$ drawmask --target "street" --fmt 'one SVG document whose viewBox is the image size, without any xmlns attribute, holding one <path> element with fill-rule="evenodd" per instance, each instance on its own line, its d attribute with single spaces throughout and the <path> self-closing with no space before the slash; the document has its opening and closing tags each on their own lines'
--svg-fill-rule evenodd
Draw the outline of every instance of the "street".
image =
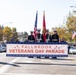
<svg viewBox="0 0 76 75">
<path fill-rule="evenodd" d="M 43 58 L 34 58 L 20 57 L 6 57 L 6 53 L 0 53 L 0 75 L 38 75 L 36 74 L 41 75 L 76 75 L 76 55 L 72 55 L 72 54 L 67 57 L 61 57 L 63 58 L 60 57 L 56 59 L 50 59 L 52 58 L 47 59 Z"/>
</svg>

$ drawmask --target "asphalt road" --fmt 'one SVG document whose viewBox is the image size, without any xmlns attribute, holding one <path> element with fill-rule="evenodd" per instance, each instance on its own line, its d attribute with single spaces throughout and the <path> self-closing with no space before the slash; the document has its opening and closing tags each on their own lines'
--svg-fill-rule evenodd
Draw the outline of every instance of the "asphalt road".
<svg viewBox="0 0 76 75">
<path fill-rule="evenodd" d="M 50 59 L 52 58 L 48 59 L 43 58 L 37 59 L 39 58 L 34 58 L 20 57 L 6 57 L 6 54 L 4 53 L 0 53 L 0 75 L 76 75 L 76 55 L 69 55 L 69 56 L 64 58 L 64 57 L 56 59 Z"/>
</svg>

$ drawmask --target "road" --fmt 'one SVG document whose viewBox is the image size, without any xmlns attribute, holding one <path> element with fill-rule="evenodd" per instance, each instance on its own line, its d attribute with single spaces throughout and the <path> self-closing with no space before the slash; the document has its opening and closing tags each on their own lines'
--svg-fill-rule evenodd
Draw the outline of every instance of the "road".
<svg viewBox="0 0 76 75">
<path fill-rule="evenodd" d="M 6 53 L 0 53 L 0 75 L 76 75 L 76 55 L 69 55 L 69 56 L 64 58 L 63 56 L 63 58 L 53 59 L 49 58 L 51 59 L 39 58 L 41 59 L 36 58 L 32 58 L 22 57 L 6 57 Z"/>
</svg>

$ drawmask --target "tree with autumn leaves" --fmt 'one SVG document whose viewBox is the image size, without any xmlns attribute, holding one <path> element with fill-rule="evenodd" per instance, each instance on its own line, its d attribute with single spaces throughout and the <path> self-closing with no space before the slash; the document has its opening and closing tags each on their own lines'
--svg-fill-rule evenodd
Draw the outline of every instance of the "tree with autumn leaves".
<svg viewBox="0 0 76 75">
<path fill-rule="evenodd" d="M 76 36 L 73 40 L 72 37 L 72 32 L 75 31 L 76 33 L 76 14 L 75 16 L 73 12 L 71 13 L 70 13 L 66 19 L 66 21 L 65 25 L 62 25 L 58 27 L 53 28 L 51 29 L 56 29 L 59 35 L 60 39 L 64 38 L 66 41 L 70 42 L 75 41 L 76 43 Z M 12 28 L 12 30 L 10 27 L 6 26 L 7 27 L 1 27 L 0 25 L 0 41 L 4 40 L 3 39 L 3 35 L 7 41 L 11 41 L 10 40 L 13 36 L 16 40 L 18 37 L 16 28 Z M 51 34 L 53 33 L 52 31 Z M 23 34 L 25 35 L 27 34 Z M 26 37 L 27 36 L 25 36 L 25 37 Z"/>
<path fill-rule="evenodd" d="M 0 26 L 0 41 L 4 40 L 3 39 L 3 26 Z"/>
<path fill-rule="evenodd" d="M 76 15 L 75 15 L 72 13 L 70 13 L 67 18 L 65 25 L 61 25 L 60 27 L 56 27 L 52 29 L 56 29 L 59 35 L 60 39 L 64 38 L 66 41 L 71 42 L 76 42 L 76 36 L 73 40 L 72 37 L 72 32 L 75 31 L 76 33 Z"/>
<path fill-rule="evenodd" d="M 12 30 L 10 27 L 6 26 L 5 28 L 4 26 L 3 33 L 4 38 L 8 41 L 10 41 L 13 36 L 16 40 L 18 37 L 17 33 L 16 28 L 12 28 Z"/>
</svg>

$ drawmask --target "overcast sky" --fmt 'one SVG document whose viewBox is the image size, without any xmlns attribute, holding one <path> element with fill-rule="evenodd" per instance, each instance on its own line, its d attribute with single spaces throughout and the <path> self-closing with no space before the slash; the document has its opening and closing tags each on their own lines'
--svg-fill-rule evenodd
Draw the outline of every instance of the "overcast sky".
<svg viewBox="0 0 76 75">
<path fill-rule="evenodd" d="M 0 23 L 1 25 L 4 24 L 4 26 L 16 27 L 18 32 L 26 31 L 29 32 L 34 29 L 35 20 L 36 12 L 37 10 L 38 12 L 38 28 L 41 28 L 42 30 L 42 26 L 43 22 L 42 24 L 43 19 L 42 21 L 43 16 L 43 12 L 45 9 L 45 13 L 46 25 L 47 29 L 51 30 L 52 27 L 55 27 L 60 25 L 63 24 L 63 19 L 64 21 L 67 15 L 68 15 L 69 11 L 71 11 L 76 8 L 70 8 L 71 5 L 75 5 L 74 6 L 76 5 L 76 0 L 0 0 Z M 12 24 L 11 24 L 7 22 L 12 22 Z"/>
</svg>

